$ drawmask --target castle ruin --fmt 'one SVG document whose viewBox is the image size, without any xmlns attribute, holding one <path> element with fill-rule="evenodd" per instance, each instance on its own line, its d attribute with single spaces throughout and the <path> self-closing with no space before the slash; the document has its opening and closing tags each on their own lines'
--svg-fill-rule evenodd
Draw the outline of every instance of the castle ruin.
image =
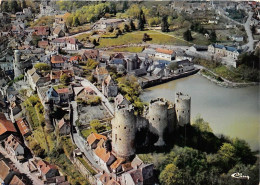
<svg viewBox="0 0 260 185">
<path fill-rule="evenodd" d="M 112 151 L 116 157 L 122 158 L 128 160 L 132 158 L 135 154 L 136 148 L 136 144 L 135 140 L 137 131 L 142 128 L 146 128 L 152 133 L 158 136 L 158 140 L 153 144 L 156 146 L 164 146 L 165 144 L 164 137 L 167 132 L 170 133 L 179 128 L 190 124 L 190 114 L 191 100 L 190 96 L 178 92 L 176 95 L 175 104 L 172 103 L 163 98 L 158 98 L 150 101 L 148 110 L 146 112 L 143 116 L 136 116 L 132 107 L 117 107 L 117 110 L 115 112 L 115 116 L 112 121 Z"/>
</svg>

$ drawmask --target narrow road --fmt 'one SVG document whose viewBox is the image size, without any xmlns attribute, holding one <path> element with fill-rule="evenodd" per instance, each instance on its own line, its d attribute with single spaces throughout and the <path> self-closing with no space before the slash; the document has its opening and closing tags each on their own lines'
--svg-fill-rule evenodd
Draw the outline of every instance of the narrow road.
<svg viewBox="0 0 260 185">
<path fill-rule="evenodd" d="M 253 12 L 249 12 L 248 17 L 248 18 L 245 24 L 244 23 L 245 30 L 247 34 L 248 39 L 248 43 L 242 47 L 248 46 L 250 48 L 247 50 L 252 51 L 254 50 L 254 42 L 255 42 L 253 38 L 252 32 L 250 28 L 250 24 L 252 16 L 253 16 Z"/>
<path fill-rule="evenodd" d="M 76 133 L 73 133 L 73 138 L 74 142 L 77 146 L 85 155 L 88 160 L 92 165 L 93 168 L 95 168 L 95 170 L 100 171 L 100 172 L 104 170 L 101 166 L 96 163 L 94 157 L 92 155 L 92 151 L 88 150 L 86 147 L 86 143 L 85 139 L 84 139 L 80 136 L 79 131 L 76 125 L 76 120 L 78 120 L 77 102 L 75 101 L 71 101 L 71 103 L 73 110 L 73 127 L 74 125 L 76 129 Z"/>
<path fill-rule="evenodd" d="M 23 173 L 27 175 L 33 182 L 33 184 L 38 185 L 43 185 L 44 183 L 30 172 L 27 166 L 28 162 L 22 163 L 20 163 L 12 157 L 1 147 L 0 148 L 0 153 L 2 153 L 3 154 L 5 158 L 9 158 L 14 164 L 16 168 L 21 172 L 19 173 Z"/>
</svg>

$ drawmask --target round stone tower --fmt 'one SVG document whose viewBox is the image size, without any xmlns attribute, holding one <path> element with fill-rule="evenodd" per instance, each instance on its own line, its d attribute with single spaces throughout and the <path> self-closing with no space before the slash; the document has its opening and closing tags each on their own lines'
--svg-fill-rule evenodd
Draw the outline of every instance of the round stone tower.
<svg viewBox="0 0 260 185">
<path fill-rule="evenodd" d="M 14 68 L 14 73 L 15 77 L 17 77 L 22 74 L 21 65 L 20 67 L 21 63 L 21 60 L 20 62 L 21 56 L 21 54 L 19 50 L 15 50 L 14 53 L 14 60 L 13 64 Z"/>
<path fill-rule="evenodd" d="M 112 149 L 113 155 L 114 153 L 116 157 L 124 158 L 123 159 L 127 160 L 131 159 L 131 157 L 135 155 L 135 144 L 136 124 L 136 117 L 132 108 L 127 109 L 125 108 L 121 108 L 115 111 L 115 116 L 112 121 Z"/>
<path fill-rule="evenodd" d="M 191 97 L 187 95 L 181 93 L 181 92 L 177 92 L 179 93 L 176 93 L 175 100 L 176 113 L 177 119 L 177 125 L 180 126 L 184 126 L 188 124 L 190 124 L 190 119 L 191 101 Z"/>
<path fill-rule="evenodd" d="M 149 111 L 148 115 L 149 123 L 149 128 L 151 132 L 158 135 L 159 137 L 158 141 L 153 145 L 157 146 L 161 146 L 165 145 L 165 143 L 163 139 L 163 136 L 164 132 L 168 125 L 168 102 L 163 98 L 157 98 L 159 99 L 151 100 L 151 101 L 149 105 Z"/>
</svg>

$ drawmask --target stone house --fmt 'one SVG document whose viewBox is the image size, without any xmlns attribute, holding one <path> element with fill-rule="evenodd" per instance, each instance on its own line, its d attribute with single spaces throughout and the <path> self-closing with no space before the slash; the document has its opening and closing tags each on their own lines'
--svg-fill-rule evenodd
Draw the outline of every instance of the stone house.
<svg viewBox="0 0 260 185">
<path fill-rule="evenodd" d="M 65 35 L 65 33 L 60 26 L 58 26 L 54 29 L 53 34 L 53 36 L 57 38 L 62 37 L 66 36 Z"/>
<path fill-rule="evenodd" d="M 59 172 L 57 167 L 54 165 L 52 165 L 45 161 L 41 160 L 37 162 L 37 168 L 43 180 L 45 180 L 45 181 L 49 179 L 54 177 L 59 176 Z"/>
<path fill-rule="evenodd" d="M 237 60 L 238 56 L 242 53 L 242 50 L 240 49 L 238 49 L 234 47 L 221 45 L 219 44 L 212 44 L 208 46 L 208 50 L 210 53 L 217 54 L 223 57 L 227 57 L 231 58 L 235 60 Z"/>
<path fill-rule="evenodd" d="M 62 48 L 66 47 L 66 39 L 62 38 L 57 38 L 53 40 L 52 39 L 51 43 L 54 47 L 58 48 Z"/>
<path fill-rule="evenodd" d="M 33 27 L 34 31 L 33 35 L 34 34 L 38 36 L 46 37 L 50 35 L 51 32 L 50 27 L 46 26 L 35 26 L 37 27 Z"/>
<path fill-rule="evenodd" d="M 118 92 L 118 87 L 116 83 L 111 77 L 109 74 L 107 77 L 105 77 L 102 83 L 102 93 L 107 97 L 113 97 L 117 96 Z"/>
<path fill-rule="evenodd" d="M 38 41 L 38 47 L 41 48 L 46 49 L 49 45 L 49 41 L 47 40 L 40 40 L 42 41 Z"/>
<path fill-rule="evenodd" d="M 158 48 L 156 50 L 155 57 L 158 58 L 159 58 L 171 61 L 172 60 L 175 58 L 175 52 L 173 50 Z"/>
<path fill-rule="evenodd" d="M 73 81 L 75 76 L 74 77 L 74 73 L 73 70 L 52 70 L 50 74 L 50 79 L 52 83 L 59 83 L 60 81 L 60 77 L 64 74 L 65 74 L 69 77 L 69 81 Z"/>
<path fill-rule="evenodd" d="M 23 148 L 22 143 L 18 138 L 11 134 L 8 138 L 5 139 L 5 149 L 7 152 L 8 153 L 13 156 L 17 159 L 23 159 L 24 151 L 24 146 Z"/>
<path fill-rule="evenodd" d="M 179 61 L 177 62 L 178 66 L 178 69 L 174 70 L 174 74 L 179 74 L 184 73 L 188 71 L 194 70 L 195 68 L 193 63 L 192 63 L 188 60 L 182 60 L 184 61 Z"/>
<path fill-rule="evenodd" d="M 69 91 L 72 91 L 68 88 L 64 88 L 60 89 L 57 89 L 56 91 L 58 94 L 60 98 L 60 103 L 68 103 L 70 98 L 71 92 Z"/>
<path fill-rule="evenodd" d="M 32 14 L 31 7 L 27 7 L 29 8 L 24 8 L 23 10 L 23 14 L 24 14 L 26 18 L 31 18 L 32 16 Z"/>
<path fill-rule="evenodd" d="M 87 61 L 89 59 L 93 59 L 98 61 L 100 56 L 99 55 L 99 50 L 85 50 L 81 56 L 82 60 L 83 61 Z"/>
<path fill-rule="evenodd" d="M 66 41 L 67 46 L 66 49 L 69 50 L 78 50 L 79 49 L 79 45 L 77 39 L 73 38 L 68 38 Z"/>
<path fill-rule="evenodd" d="M 120 24 L 124 22 L 124 20 L 122 19 L 111 19 L 101 18 L 100 20 L 96 22 L 93 28 L 94 29 L 99 29 L 103 30 L 109 27 L 111 27 L 115 28 Z"/>
<path fill-rule="evenodd" d="M 32 69 L 28 70 L 26 74 L 27 80 L 33 90 L 36 91 L 37 87 L 38 87 L 49 81 L 51 79 L 47 76 L 43 77 L 39 74 L 37 72 L 35 68 L 33 67 Z"/>
<path fill-rule="evenodd" d="M 55 104 L 59 104 L 60 102 L 60 97 L 56 90 L 52 87 L 50 87 L 46 93 L 46 101 L 49 102 L 53 102 Z"/>
<path fill-rule="evenodd" d="M 65 60 L 62 56 L 58 55 L 55 55 L 51 57 L 51 66 L 52 68 L 56 68 L 60 69 L 64 67 Z"/>
<path fill-rule="evenodd" d="M 125 108 L 129 107 L 130 103 L 131 104 L 122 94 L 119 94 L 115 97 L 114 102 L 116 108 L 121 107 L 127 107 Z"/>
<path fill-rule="evenodd" d="M 71 126 L 69 122 L 70 121 L 68 121 L 63 118 L 59 121 L 58 125 L 59 133 L 59 135 L 69 135 L 71 130 Z"/>
</svg>

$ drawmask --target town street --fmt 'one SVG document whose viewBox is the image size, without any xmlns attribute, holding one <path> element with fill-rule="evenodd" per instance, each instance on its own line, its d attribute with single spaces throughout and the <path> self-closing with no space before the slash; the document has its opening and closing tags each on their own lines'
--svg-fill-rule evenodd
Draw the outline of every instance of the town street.
<svg viewBox="0 0 260 185">
<path fill-rule="evenodd" d="M 0 148 L 0 153 L 2 153 L 3 154 L 5 158 L 9 158 L 14 164 L 17 169 L 22 173 L 26 174 L 33 182 L 33 184 L 38 185 L 43 185 L 44 183 L 33 174 L 30 172 L 27 166 L 28 162 L 22 163 L 20 163 L 9 154 L 1 147 Z"/>
</svg>

